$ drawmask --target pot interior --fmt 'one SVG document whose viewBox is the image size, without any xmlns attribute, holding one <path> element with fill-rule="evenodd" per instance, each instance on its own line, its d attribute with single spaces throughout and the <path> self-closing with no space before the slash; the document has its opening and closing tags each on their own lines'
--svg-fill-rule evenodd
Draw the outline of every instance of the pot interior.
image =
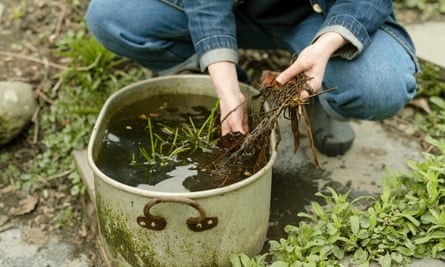
<svg viewBox="0 0 445 267">
<path fill-rule="evenodd" d="M 168 174 L 171 178 L 165 179 L 158 179 L 156 172 L 147 171 L 147 167 L 141 162 L 141 147 L 149 151 L 150 138 L 147 132 L 147 117 L 154 121 L 160 116 L 171 121 L 187 120 L 185 114 L 194 115 L 204 117 L 214 105 L 217 99 L 213 85 L 209 77 L 199 75 L 185 75 L 157 78 L 131 85 L 117 92 L 108 99 L 100 114 L 90 142 L 89 156 L 91 155 L 90 165 L 93 165 L 93 170 L 106 180 L 112 183 L 139 190 L 169 193 L 186 193 L 196 191 L 209 191 L 222 186 L 219 182 L 209 183 L 209 179 L 204 176 L 199 176 L 199 168 L 193 164 L 177 166 L 170 170 Z M 249 100 L 249 114 L 258 114 L 261 108 L 261 101 L 252 101 L 252 97 L 259 93 L 247 85 L 241 85 L 243 92 Z M 255 179 L 254 175 L 246 171 L 247 178 L 243 176 L 243 182 L 247 184 L 249 179 Z M 275 159 L 275 152 L 272 148 L 269 154 L 269 163 Z M 212 161 L 211 154 L 207 154 L 208 162 Z M 138 137 L 133 139 L 135 132 Z M 155 183 L 156 179 L 162 182 Z M 184 186 L 187 182 L 189 186 Z"/>
</svg>

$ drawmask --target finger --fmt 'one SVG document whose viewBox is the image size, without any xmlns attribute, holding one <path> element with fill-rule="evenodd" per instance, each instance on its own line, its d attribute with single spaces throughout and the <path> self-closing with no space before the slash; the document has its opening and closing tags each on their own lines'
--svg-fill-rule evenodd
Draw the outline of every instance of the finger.
<svg viewBox="0 0 445 267">
<path fill-rule="evenodd" d="M 221 136 L 224 136 L 231 133 L 235 132 L 239 132 L 243 134 L 244 135 L 248 132 L 248 128 L 245 126 L 244 125 L 239 127 L 230 127 L 228 124 L 226 125 L 223 124 L 221 127 Z"/>
<path fill-rule="evenodd" d="M 237 121 L 236 119 L 234 122 L 230 116 L 221 124 L 221 135 L 223 136 L 230 133 L 235 132 L 239 132 L 245 135 L 247 134 L 249 129 L 248 126 L 248 120 L 247 116 L 248 115 L 244 116 L 242 120 Z"/>
<path fill-rule="evenodd" d="M 305 99 L 309 97 L 309 95 L 308 91 L 304 90 L 303 89 L 300 93 L 300 98 Z"/>
<path fill-rule="evenodd" d="M 312 88 L 314 92 L 318 91 L 321 87 L 322 83 L 320 76 L 316 74 L 307 74 L 311 79 L 307 81 L 307 85 L 308 85 Z"/>
<path fill-rule="evenodd" d="M 223 121 L 225 122 L 222 122 L 221 127 L 221 136 L 224 136 L 230 133 L 231 132 L 231 128 L 228 122 L 227 121 Z"/>
<path fill-rule="evenodd" d="M 246 112 L 242 122 L 242 127 L 241 132 L 244 136 L 245 135 L 248 133 L 249 129 L 248 122 L 248 117 Z"/>
<path fill-rule="evenodd" d="M 276 80 L 281 84 L 284 84 L 290 80 L 298 74 L 304 71 L 305 69 L 304 65 L 297 60 L 296 62 L 295 62 L 277 76 Z"/>
</svg>

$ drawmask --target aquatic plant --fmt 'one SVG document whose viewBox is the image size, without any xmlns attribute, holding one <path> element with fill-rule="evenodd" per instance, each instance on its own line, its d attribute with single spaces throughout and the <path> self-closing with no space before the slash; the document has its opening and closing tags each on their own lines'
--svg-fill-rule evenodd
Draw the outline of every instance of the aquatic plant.
<svg viewBox="0 0 445 267">
<path fill-rule="evenodd" d="M 173 137 L 171 138 L 165 139 L 158 134 L 154 133 L 151 119 L 149 117 L 147 120 L 147 125 L 148 133 L 150 141 L 150 153 L 142 146 L 139 150 L 141 154 L 145 159 L 149 167 L 150 171 L 154 171 L 159 166 L 162 168 L 166 167 L 170 162 L 174 162 L 177 156 L 181 153 L 189 150 L 190 148 L 185 144 L 178 145 L 177 141 L 178 139 L 178 134 L 179 130 L 175 129 L 173 132 L 167 131 L 172 134 L 168 137 Z M 134 154 L 133 156 L 132 164 L 136 164 Z M 163 149 L 168 146 L 167 150 Z"/>
<path fill-rule="evenodd" d="M 139 148 L 140 153 L 146 161 L 144 164 L 149 166 L 149 172 L 159 171 L 168 166 L 177 164 L 177 159 L 180 154 L 185 152 L 189 155 L 194 153 L 198 148 L 203 152 L 211 152 L 211 148 L 215 146 L 218 140 L 215 136 L 218 129 L 215 119 L 215 115 L 220 101 L 216 101 L 209 115 L 199 127 L 192 117 L 189 117 L 188 123 L 184 123 L 177 127 L 173 127 L 163 123 L 157 123 L 157 128 L 160 133 L 155 133 L 151 118 L 147 118 L 147 124 L 149 143 L 149 151 L 144 147 Z M 137 166 L 136 158 L 133 154 L 131 164 Z"/>
<path fill-rule="evenodd" d="M 197 126 L 192 117 L 189 117 L 189 124 L 183 124 L 183 127 L 181 129 L 182 134 L 180 136 L 181 140 L 188 145 L 191 149 L 192 153 L 199 148 L 202 152 L 209 151 L 209 148 L 214 147 L 219 139 L 215 138 L 216 132 L 220 129 L 216 124 L 215 115 L 217 111 L 219 105 L 219 101 L 216 102 L 211 110 L 209 115 L 199 128 Z"/>
</svg>

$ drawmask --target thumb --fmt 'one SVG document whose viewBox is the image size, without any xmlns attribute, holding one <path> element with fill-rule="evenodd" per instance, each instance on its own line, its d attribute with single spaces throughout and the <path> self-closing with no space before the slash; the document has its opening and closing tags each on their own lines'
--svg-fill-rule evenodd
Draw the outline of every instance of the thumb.
<svg viewBox="0 0 445 267">
<path fill-rule="evenodd" d="M 304 66 L 298 60 L 295 62 L 277 76 L 276 81 L 280 83 L 280 84 L 284 84 L 286 83 L 293 78 L 298 74 L 304 71 Z"/>
</svg>

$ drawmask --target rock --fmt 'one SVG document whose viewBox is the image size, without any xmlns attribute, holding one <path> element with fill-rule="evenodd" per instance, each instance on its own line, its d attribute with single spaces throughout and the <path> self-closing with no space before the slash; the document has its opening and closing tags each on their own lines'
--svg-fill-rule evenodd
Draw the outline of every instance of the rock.
<svg viewBox="0 0 445 267">
<path fill-rule="evenodd" d="M 0 82 L 0 146 L 1 146 L 9 142 L 14 138 L 26 127 L 37 107 L 37 103 L 34 97 L 31 85 L 20 82 Z"/>
</svg>

